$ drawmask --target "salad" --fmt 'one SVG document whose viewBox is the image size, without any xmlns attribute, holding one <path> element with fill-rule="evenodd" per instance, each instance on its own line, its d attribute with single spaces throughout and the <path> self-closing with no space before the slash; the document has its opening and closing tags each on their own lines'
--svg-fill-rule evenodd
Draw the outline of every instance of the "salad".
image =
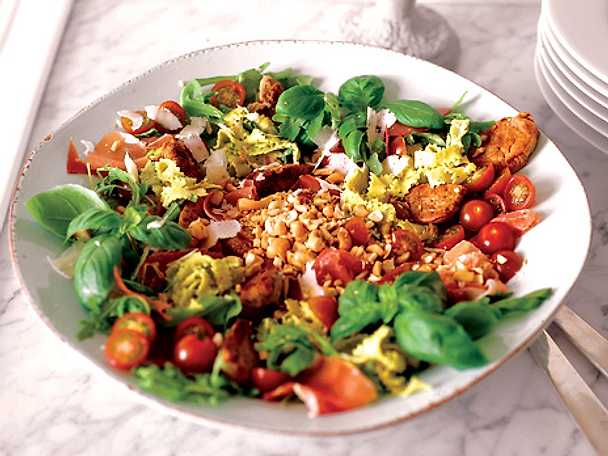
<svg viewBox="0 0 608 456">
<path fill-rule="evenodd" d="M 537 143 L 538 130 L 530 113 L 493 121 L 471 119 L 462 109 L 464 95 L 449 108 L 435 107 L 418 100 L 386 99 L 384 82 L 375 75 L 356 76 L 344 82 L 336 93 L 320 90 L 311 77 L 289 69 L 272 73 L 267 64 L 237 74 L 181 82 L 180 99 L 117 111 L 116 126 L 95 143 L 85 140 L 67 145 L 67 173 L 83 175 L 83 185 L 64 184 L 34 196 L 25 204 L 35 221 L 67 243 L 67 250 L 49 262 L 58 273 L 73 281 L 75 293 L 86 314 L 77 337 L 84 339 L 103 332 L 105 359 L 113 368 L 131 372 L 141 389 L 172 401 L 213 404 L 237 395 L 270 401 L 301 400 L 313 416 L 350 410 L 388 395 L 407 396 L 430 388 L 419 374 L 435 364 L 459 369 L 478 368 L 489 362 L 482 340 L 501 320 L 536 309 L 552 292 L 548 288 L 515 298 L 506 284 L 521 268 L 525 260 L 514 251 L 519 238 L 541 220 L 534 210 L 536 187 L 519 169 L 525 166 Z"/>
</svg>

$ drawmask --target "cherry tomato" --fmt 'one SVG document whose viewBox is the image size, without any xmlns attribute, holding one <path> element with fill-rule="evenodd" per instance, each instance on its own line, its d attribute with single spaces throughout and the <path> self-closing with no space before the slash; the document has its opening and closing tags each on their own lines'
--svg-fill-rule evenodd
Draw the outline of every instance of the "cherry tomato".
<svg viewBox="0 0 608 456">
<path fill-rule="evenodd" d="M 436 242 L 434 246 L 441 249 L 449 250 L 460 242 L 465 239 L 465 231 L 462 225 L 456 224 L 446 229 L 444 232 Z"/>
<path fill-rule="evenodd" d="M 200 317 L 191 317 L 184 320 L 177 325 L 175 335 L 175 340 L 178 341 L 187 335 L 193 334 L 201 338 L 206 337 L 212 337 L 215 333 L 213 326 L 204 319 Z"/>
<path fill-rule="evenodd" d="M 210 371 L 219 350 L 210 337 L 204 337 L 200 338 L 195 334 L 187 334 L 178 341 L 174 350 L 174 363 L 185 373 L 201 373 Z"/>
<path fill-rule="evenodd" d="M 338 305 L 336 299 L 331 296 L 317 296 L 308 299 L 308 303 L 312 311 L 323 324 L 329 330 L 338 318 Z"/>
<path fill-rule="evenodd" d="M 477 231 L 486 224 L 493 218 L 494 214 L 492 206 L 487 202 L 480 200 L 469 200 L 462 208 L 460 214 L 460 224 L 466 229 L 472 231 Z"/>
<path fill-rule="evenodd" d="M 409 135 L 414 132 L 425 132 L 429 130 L 425 128 L 419 128 L 407 126 L 399 122 L 395 122 L 389 129 L 389 136 L 400 136 L 404 137 Z"/>
<path fill-rule="evenodd" d="M 345 151 L 340 140 L 335 144 L 335 145 L 330 148 L 330 152 L 333 153 L 344 153 Z"/>
<path fill-rule="evenodd" d="M 484 200 L 492 206 L 496 214 L 502 214 L 506 212 L 506 204 L 504 200 L 500 195 L 493 193 L 487 193 L 487 191 L 484 195 Z"/>
<path fill-rule="evenodd" d="M 317 281 L 321 285 L 328 280 L 340 280 L 344 286 L 363 271 L 363 264 L 361 260 L 352 254 L 343 250 L 333 248 L 329 248 L 322 251 L 316 259 L 314 263 L 314 269 Z"/>
<path fill-rule="evenodd" d="M 521 268 L 523 264 L 523 261 L 520 255 L 511 250 L 503 250 L 496 252 L 492 255 L 491 260 L 495 263 L 497 271 L 499 272 L 500 278 L 503 282 L 508 282 Z"/>
<path fill-rule="evenodd" d="M 345 223 L 344 227 L 348 232 L 352 240 L 355 245 L 365 245 L 369 242 L 370 238 L 370 232 L 363 219 L 359 217 L 352 217 Z"/>
<path fill-rule="evenodd" d="M 305 174 L 298 177 L 298 187 L 311 190 L 317 192 L 322 188 L 318 180 L 313 176 L 309 174 Z"/>
<path fill-rule="evenodd" d="M 503 250 L 513 250 L 515 243 L 515 237 L 513 231 L 507 224 L 499 222 L 491 222 L 482 227 L 478 234 L 474 239 L 474 244 L 478 246 L 484 253 L 491 254 Z"/>
<path fill-rule="evenodd" d="M 112 332 L 106 342 L 104 350 L 106 359 L 111 366 L 118 369 L 128 370 L 143 363 L 148 355 L 150 347 L 150 343 L 148 339 L 142 332 L 129 329 L 125 329 Z"/>
<path fill-rule="evenodd" d="M 266 368 L 258 367 L 252 368 L 251 377 L 254 387 L 263 393 L 273 390 L 290 380 L 289 375 L 285 373 Z"/>
<path fill-rule="evenodd" d="M 112 331 L 113 332 L 119 331 L 127 329 L 136 331 L 141 333 L 152 343 L 156 336 L 156 330 L 155 323 L 149 315 L 141 312 L 130 312 L 121 317 L 113 324 Z"/>
<path fill-rule="evenodd" d="M 407 147 L 403 136 L 396 136 L 391 140 L 390 145 L 389 155 L 395 155 L 403 156 L 407 155 Z"/>
<path fill-rule="evenodd" d="M 126 132 L 131 134 L 136 135 L 142 134 L 154 128 L 154 120 L 149 119 L 145 111 L 138 110 L 134 112 L 142 117 L 142 122 L 137 128 L 133 128 L 133 121 L 129 117 L 121 116 L 119 118 L 120 123 L 122 127 Z"/>
<path fill-rule="evenodd" d="M 504 168 L 500 175 L 498 176 L 489 188 L 485 192 L 484 196 L 493 193 L 498 195 L 502 197 L 505 189 L 508 182 L 511 177 L 511 173 L 509 167 Z"/>
<path fill-rule="evenodd" d="M 515 211 L 499 215 L 492 220 L 492 222 L 501 222 L 510 226 L 516 236 L 520 236 L 540 222 L 540 215 L 533 210 L 529 209 L 523 209 L 521 210 Z"/>
<path fill-rule="evenodd" d="M 470 192 L 483 192 L 493 183 L 495 174 L 495 169 L 493 164 L 489 163 L 488 165 L 478 168 L 476 172 L 466 181 L 465 185 Z"/>
<path fill-rule="evenodd" d="M 508 210 L 512 211 L 531 208 L 536 203 L 536 190 L 534 185 L 527 176 L 516 174 L 511 177 L 506 186 L 504 193 L 505 202 Z"/>
<path fill-rule="evenodd" d="M 411 262 L 407 262 L 398 266 L 394 269 L 390 271 L 383 275 L 381 279 L 376 283 L 378 284 L 391 283 L 398 277 L 403 273 L 411 271 L 412 267 L 415 263 Z"/>
<path fill-rule="evenodd" d="M 158 111 L 165 110 L 171 112 L 180 122 L 182 127 L 186 125 L 187 115 L 185 111 L 180 104 L 172 100 L 168 100 L 161 103 L 158 108 Z M 182 128 L 176 128 L 171 130 L 162 125 L 158 120 L 158 113 L 157 115 L 157 119 L 155 122 L 155 127 L 160 131 L 166 133 L 174 133 Z"/>
<path fill-rule="evenodd" d="M 418 236 L 414 233 L 408 230 L 398 229 L 392 232 L 392 249 L 396 255 L 400 255 L 410 252 L 410 260 L 416 260 L 420 258 L 424 252 L 424 245 Z"/>
<path fill-rule="evenodd" d="M 70 140 L 68 147 L 66 170 L 68 174 L 88 174 L 87 163 L 81 159 L 73 140 Z"/>
<path fill-rule="evenodd" d="M 234 108 L 238 106 L 243 106 L 246 98 L 246 90 L 244 86 L 237 82 L 232 80 L 224 80 L 218 82 L 212 87 L 212 91 L 217 93 L 210 98 L 210 103 L 216 106 L 223 105 L 229 108 Z"/>
</svg>

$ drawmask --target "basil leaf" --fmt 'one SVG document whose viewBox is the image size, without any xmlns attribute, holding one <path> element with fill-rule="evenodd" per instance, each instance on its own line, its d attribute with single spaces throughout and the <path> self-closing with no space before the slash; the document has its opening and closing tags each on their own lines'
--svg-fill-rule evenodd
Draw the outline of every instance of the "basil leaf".
<svg viewBox="0 0 608 456">
<path fill-rule="evenodd" d="M 469 131 L 473 133 L 481 133 L 487 130 L 493 126 L 496 122 L 492 120 L 488 121 L 472 121 L 470 122 Z"/>
<path fill-rule="evenodd" d="M 337 129 L 340 124 L 341 120 L 341 111 L 338 97 L 334 94 L 330 92 L 326 92 L 324 96 L 325 106 L 325 110 L 330 116 L 332 129 Z"/>
<path fill-rule="evenodd" d="M 513 314 L 517 314 L 536 309 L 546 300 L 552 295 L 553 291 L 549 288 L 545 288 L 530 293 L 520 297 L 512 297 L 500 300 L 491 304 L 491 307 L 499 311 L 502 317 Z"/>
<path fill-rule="evenodd" d="M 487 358 L 474 343 L 462 326 L 453 319 L 445 315 L 433 314 L 421 311 L 409 310 L 401 312 L 395 319 L 394 324 L 395 335 L 398 343 L 405 352 L 421 360 L 437 364 L 444 364 L 461 369 L 484 366 L 487 362 Z"/>
<path fill-rule="evenodd" d="M 301 127 L 298 122 L 294 121 L 292 118 L 288 118 L 287 120 L 280 124 L 279 129 L 279 135 L 283 138 L 287 139 L 292 142 L 296 140 L 296 139 L 300 133 Z"/>
<path fill-rule="evenodd" d="M 316 138 L 320 130 L 321 130 L 324 118 L 324 110 L 318 114 L 319 115 L 309 122 L 305 129 L 306 134 L 311 143 L 313 139 Z"/>
<path fill-rule="evenodd" d="M 318 115 L 324 111 L 325 105 L 323 93 L 311 85 L 298 85 L 285 90 L 279 97 L 276 107 L 276 113 L 305 120 L 314 120 Z"/>
<path fill-rule="evenodd" d="M 211 104 L 205 103 L 204 96 L 201 85 L 197 80 L 192 80 L 185 85 L 180 92 L 179 100 L 180 104 L 188 114 L 193 117 L 204 117 L 216 122 L 223 119 L 223 112 Z"/>
<path fill-rule="evenodd" d="M 66 238 L 69 238 L 77 232 L 84 230 L 92 230 L 98 233 L 110 232 L 118 229 L 122 222 L 121 216 L 113 210 L 109 209 L 92 208 L 75 217 L 68 226 L 66 234 Z"/>
<path fill-rule="evenodd" d="M 112 190 L 123 187 L 116 184 L 118 182 L 128 185 L 131 190 L 131 200 L 133 204 L 139 204 L 142 195 L 146 193 L 148 189 L 147 184 L 139 184 L 133 180 L 127 172 L 118 168 L 106 167 L 104 168 L 100 168 L 100 171 L 104 171 L 108 173 L 103 179 L 99 181 L 96 187 L 96 191 L 101 194 L 106 194 L 111 195 Z"/>
<path fill-rule="evenodd" d="M 383 105 L 394 114 L 399 122 L 405 125 L 418 128 L 422 128 L 439 129 L 443 127 L 444 123 L 444 117 L 432 107 L 427 104 L 417 100 L 397 100 L 399 101 L 387 102 Z"/>
<path fill-rule="evenodd" d="M 25 203 L 27 209 L 36 222 L 51 232 L 61 237 L 65 237 L 70 223 L 73 219 L 82 213 L 92 208 L 105 209 L 109 209 L 108 204 L 104 201 L 93 191 L 79 185 L 71 184 L 64 184 L 44 192 L 36 194 Z"/>
<path fill-rule="evenodd" d="M 231 320 L 240 314 L 242 310 L 242 306 L 239 297 L 235 294 L 223 296 L 205 296 L 199 300 L 200 307 L 190 308 L 178 308 L 176 307 L 168 309 L 167 313 L 172 318 L 169 321 L 170 326 L 176 325 L 182 321 L 193 316 L 202 316 L 215 326 L 227 327 Z"/>
<path fill-rule="evenodd" d="M 129 230 L 129 234 L 139 241 L 154 248 L 161 248 L 167 250 L 177 250 L 185 248 L 189 245 L 192 239 L 189 233 L 177 223 L 164 220 L 160 217 L 156 216 L 147 216 L 136 226 Z"/>
<path fill-rule="evenodd" d="M 260 69 L 252 68 L 242 72 L 238 75 L 237 80 L 245 89 L 246 93 L 246 100 L 250 102 L 254 101 L 257 97 L 257 92 L 263 75 Z"/>
<path fill-rule="evenodd" d="M 370 171 L 377 175 L 378 175 L 382 174 L 383 170 L 382 164 L 381 163 L 377 152 L 373 152 L 365 161 Z"/>
<path fill-rule="evenodd" d="M 444 138 L 439 135 L 435 133 L 425 132 L 414 132 L 411 134 L 415 137 L 424 139 L 426 143 L 430 143 L 441 147 L 445 147 L 446 145 Z"/>
<path fill-rule="evenodd" d="M 449 316 L 462 325 L 465 330 L 473 339 L 477 339 L 489 333 L 498 322 L 501 315 L 500 311 L 489 306 L 490 299 L 486 298 L 475 301 L 464 301 L 456 304 L 445 311 L 445 315 Z"/>
<path fill-rule="evenodd" d="M 268 72 L 267 74 L 282 84 L 282 86 L 286 89 L 299 85 L 311 85 L 313 80 L 312 76 L 301 74 L 296 73 L 296 71 L 290 68 L 289 68 L 276 72 Z"/>
<path fill-rule="evenodd" d="M 75 265 L 74 286 L 82 306 L 89 312 L 99 312 L 101 303 L 106 299 L 114 285 L 113 268 L 121 261 L 122 243 L 119 238 L 105 235 L 93 238 L 86 243 Z"/>
<path fill-rule="evenodd" d="M 443 282 L 437 272 L 410 271 L 400 275 L 392 284 L 399 290 L 406 285 L 413 285 L 425 287 L 431 290 L 444 302 L 447 300 L 447 291 Z"/>
<path fill-rule="evenodd" d="M 355 130 L 361 129 L 365 128 L 366 124 L 366 116 L 364 112 L 359 112 L 355 113 L 348 114 L 340 125 L 338 129 L 338 134 L 341 139 L 345 138 L 348 134 Z"/>
<path fill-rule="evenodd" d="M 314 360 L 316 353 L 315 348 L 307 334 L 302 328 L 289 324 L 278 324 L 271 327 L 269 331 L 265 334 L 260 342 L 255 345 L 256 350 L 268 353 L 267 364 L 271 369 L 280 370 L 294 376 L 311 366 Z"/>
<path fill-rule="evenodd" d="M 385 86 L 383 82 L 379 77 L 372 75 L 364 75 L 351 78 L 342 84 L 338 92 L 339 99 L 344 106 L 352 110 L 360 110 L 364 109 L 368 106 L 375 108 L 379 105 L 384 95 Z"/>
<path fill-rule="evenodd" d="M 359 130 L 355 130 L 347 134 L 342 140 L 342 144 L 345 150 L 345 154 L 355 162 L 359 162 L 363 160 L 363 154 L 361 150 L 362 142 L 364 133 Z"/>
<path fill-rule="evenodd" d="M 335 341 L 351 335 L 362 330 L 367 326 L 379 322 L 385 316 L 379 305 L 378 296 L 378 288 L 373 284 L 360 280 L 354 280 L 349 283 L 340 297 L 338 310 L 339 318 L 334 324 L 331 329 L 331 339 Z"/>
</svg>

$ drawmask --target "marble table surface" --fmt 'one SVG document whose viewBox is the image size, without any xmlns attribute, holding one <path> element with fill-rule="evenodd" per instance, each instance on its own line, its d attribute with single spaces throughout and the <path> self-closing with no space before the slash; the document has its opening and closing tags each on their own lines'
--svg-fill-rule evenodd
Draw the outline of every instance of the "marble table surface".
<svg viewBox="0 0 608 456">
<path fill-rule="evenodd" d="M 58 341 L 32 312 L 15 279 L 8 255 L 6 229 L 2 231 L 0 258 L 0 455 L 172 454 L 271 455 L 349 454 L 366 455 L 379 450 L 382 454 L 503 455 L 588 455 L 593 451 L 563 405 L 543 371 L 534 364 L 528 352 L 522 353 L 460 398 L 410 422 L 386 430 L 348 438 L 316 440 L 279 437 L 205 428 L 184 422 L 137 403 L 130 395 L 113 385 Z M 247 39 L 276 38 L 338 39 L 338 19 L 360 3 L 356 1 L 332 1 L 280 2 L 276 0 L 239 0 L 230 2 L 145 0 L 125 2 L 118 0 L 81 0 L 76 2 L 39 112 L 32 138 L 33 144 L 84 105 L 130 77 L 159 62 L 197 48 Z M 431 6 L 449 19 L 460 40 L 461 52 L 456 71 L 492 90 L 519 109 L 532 112 L 547 135 L 554 140 L 574 166 L 588 193 L 593 216 L 593 239 L 590 257 L 567 302 L 598 330 L 608 337 L 608 280 L 608 158 L 574 134 L 548 109 L 532 75 L 538 3 L 497 4 L 457 2 L 433 2 Z M 608 404 L 608 383 L 568 345 L 562 334 L 553 329 L 554 336 L 601 399 Z M 577 233 L 564 233 L 564 242 Z"/>
</svg>

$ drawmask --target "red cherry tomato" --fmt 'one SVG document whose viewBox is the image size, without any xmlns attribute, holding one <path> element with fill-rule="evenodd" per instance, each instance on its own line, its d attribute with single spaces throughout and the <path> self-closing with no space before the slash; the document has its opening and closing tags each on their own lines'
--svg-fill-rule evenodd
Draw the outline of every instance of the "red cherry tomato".
<svg viewBox="0 0 608 456">
<path fill-rule="evenodd" d="M 329 330 L 338 318 L 338 305 L 336 299 L 330 296 L 316 296 L 308 299 L 308 303 L 312 311 L 315 315 L 323 324 Z"/>
<path fill-rule="evenodd" d="M 175 335 L 175 340 L 178 341 L 187 335 L 193 334 L 201 338 L 206 337 L 211 337 L 216 333 L 212 325 L 204 319 L 200 317 L 191 317 L 184 320 L 177 325 Z"/>
<path fill-rule="evenodd" d="M 174 363 L 185 373 L 201 373 L 210 371 L 219 350 L 210 337 L 204 337 L 200 338 L 195 334 L 187 334 L 178 341 L 174 350 Z"/>
<path fill-rule="evenodd" d="M 390 271 L 383 275 L 381 279 L 377 283 L 378 285 L 386 283 L 391 283 L 398 277 L 403 273 L 411 271 L 412 267 L 415 263 L 413 262 L 407 262 L 398 266 L 394 269 Z"/>
<path fill-rule="evenodd" d="M 489 163 L 488 165 L 478 168 L 476 172 L 466 181 L 465 185 L 470 192 L 483 192 L 491 185 L 494 180 L 495 173 L 495 169 L 492 163 Z"/>
<path fill-rule="evenodd" d="M 298 187 L 311 190 L 317 192 L 322 188 L 318 180 L 313 176 L 309 174 L 305 174 L 298 177 Z"/>
<path fill-rule="evenodd" d="M 150 347 L 150 342 L 142 332 L 129 329 L 125 329 L 112 332 L 106 342 L 104 351 L 107 362 L 113 367 L 119 369 L 128 370 L 141 364 L 146 360 Z"/>
<path fill-rule="evenodd" d="M 393 232 L 391 237 L 392 243 L 392 250 L 397 255 L 402 255 L 409 251 L 410 255 L 409 260 L 416 260 L 420 258 L 424 252 L 424 245 L 418 236 L 414 233 L 408 230 L 398 229 Z"/>
<path fill-rule="evenodd" d="M 498 176 L 489 188 L 485 192 L 484 196 L 493 193 L 498 195 L 502 197 L 505 189 L 508 182 L 511 177 L 511 173 L 509 167 L 504 168 L 500 175 Z"/>
<path fill-rule="evenodd" d="M 154 128 L 154 120 L 149 119 L 145 111 L 138 110 L 134 112 L 142 117 L 142 123 L 137 128 L 133 128 L 133 121 L 129 118 L 124 116 L 120 116 L 119 120 L 122 127 L 126 132 L 131 134 L 136 135 L 142 134 Z"/>
<path fill-rule="evenodd" d="M 369 242 L 370 238 L 370 232 L 363 219 L 359 217 L 352 217 L 345 223 L 344 227 L 348 232 L 352 240 L 355 245 L 365 245 Z"/>
<path fill-rule="evenodd" d="M 515 246 L 515 237 L 513 231 L 507 224 L 499 222 L 491 222 L 482 227 L 478 234 L 474 239 L 474 244 L 478 246 L 484 253 L 491 254 L 503 250 L 512 250 Z"/>
<path fill-rule="evenodd" d="M 212 92 L 216 93 L 210 98 L 210 102 L 216 107 L 222 105 L 230 108 L 234 108 L 238 106 L 243 106 L 246 98 L 246 90 L 244 86 L 237 82 L 232 80 L 223 80 L 215 84 L 212 88 Z"/>
<path fill-rule="evenodd" d="M 462 225 L 456 224 L 446 229 L 436 242 L 434 246 L 441 249 L 449 250 L 460 242 L 465 239 L 465 231 Z"/>
<path fill-rule="evenodd" d="M 486 224 L 493 218 L 494 214 L 492 206 L 487 202 L 480 200 L 469 200 L 462 208 L 460 214 L 460 224 L 466 229 L 472 231 L 477 231 Z"/>
<path fill-rule="evenodd" d="M 274 390 L 291 379 L 289 375 L 285 373 L 266 368 L 258 367 L 252 368 L 251 377 L 254 387 L 263 393 Z"/>
<path fill-rule="evenodd" d="M 389 129 L 389 136 L 400 136 L 404 137 L 409 135 L 414 132 L 425 132 L 429 130 L 425 128 L 420 128 L 407 126 L 396 121 Z"/>
<path fill-rule="evenodd" d="M 492 206 L 496 214 L 504 214 L 506 211 L 506 204 L 504 200 L 500 195 L 493 193 L 486 193 L 484 196 L 484 200 Z"/>
<path fill-rule="evenodd" d="M 521 268 L 523 264 L 523 261 L 520 255 L 511 250 L 501 250 L 493 254 L 491 258 L 492 262 L 494 262 L 497 270 L 499 272 L 500 278 L 503 282 L 508 282 Z"/>
<path fill-rule="evenodd" d="M 512 211 L 531 208 L 536 203 L 536 190 L 534 185 L 527 176 L 516 174 L 510 178 L 504 191 L 504 198 L 508 210 Z"/>
<path fill-rule="evenodd" d="M 67 158 L 66 170 L 68 174 L 88 174 L 87 163 L 81 159 L 73 140 L 69 140 Z"/>
<path fill-rule="evenodd" d="M 156 330 L 155 323 L 149 315 L 141 312 L 130 312 L 121 317 L 113 324 L 112 331 L 113 332 L 119 331 L 127 329 L 136 331 L 141 333 L 152 343 L 156 336 Z"/>
<path fill-rule="evenodd" d="M 171 112 L 179 121 L 181 123 L 182 127 L 186 125 L 187 115 L 184 109 L 176 101 L 168 100 L 161 103 L 158 108 L 159 111 L 164 110 Z M 155 122 L 155 128 L 164 133 L 174 133 L 182 128 L 177 128 L 173 130 L 170 130 L 158 122 L 158 116 Z"/>
<path fill-rule="evenodd" d="M 329 248 L 322 251 L 316 259 L 314 263 L 314 269 L 317 281 L 321 285 L 328 280 L 340 280 L 344 286 L 363 271 L 363 264 L 361 260 L 352 254 L 343 250 L 333 248 Z"/>
<path fill-rule="evenodd" d="M 407 155 L 407 147 L 403 136 L 395 136 L 390 142 L 389 155 L 395 155 L 403 156 Z"/>
</svg>

